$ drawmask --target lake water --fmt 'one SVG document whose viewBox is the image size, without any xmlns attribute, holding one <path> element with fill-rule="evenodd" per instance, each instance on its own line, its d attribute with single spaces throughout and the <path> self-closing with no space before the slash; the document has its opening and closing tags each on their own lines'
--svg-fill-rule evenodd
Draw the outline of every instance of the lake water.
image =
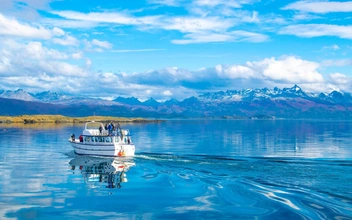
<svg viewBox="0 0 352 220">
<path fill-rule="evenodd" d="M 159 123 L 131 124 L 121 124 L 123 128 L 130 129 L 136 148 L 136 156 L 132 158 L 115 158 L 87 157 L 75 155 L 68 141 L 70 134 L 75 133 L 78 137 L 83 125 L 0 125 L 0 219 L 255 219 L 352 219 L 352 121 L 257 120 L 176 120 Z"/>
</svg>

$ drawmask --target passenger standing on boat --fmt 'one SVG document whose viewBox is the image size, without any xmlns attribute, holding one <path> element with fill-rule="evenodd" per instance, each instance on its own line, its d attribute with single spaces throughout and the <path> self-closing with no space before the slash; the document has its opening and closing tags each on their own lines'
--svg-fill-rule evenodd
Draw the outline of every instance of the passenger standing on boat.
<svg viewBox="0 0 352 220">
<path fill-rule="evenodd" d="M 108 130 L 108 126 L 106 122 L 105 126 L 105 130 Z"/>
<path fill-rule="evenodd" d="M 103 129 L 102 125 L 100 125 L 99 130 L 100 135 L 102 135 L 102 131 Z"/>
<path fill-rule="evenodd" d="M 116 127 L 114 123 L 112 121 L 112 128 L 113 134 L 116 134 Z"/>
<path fill-rule="evenodd" d="M 111 135 L 112 129 L 112 125 L 110 123 L 108 126 L 108 131 L 109 135 Z"/>
</svg>

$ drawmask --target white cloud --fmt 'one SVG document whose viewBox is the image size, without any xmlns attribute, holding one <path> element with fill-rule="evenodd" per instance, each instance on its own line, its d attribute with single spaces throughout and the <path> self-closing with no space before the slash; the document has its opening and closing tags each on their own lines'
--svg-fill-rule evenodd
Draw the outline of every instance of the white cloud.
<svg viewBox="0 0 352 220">
<path fill-rule="evenodd" d="M 338 45 L 334 44 L 330 46 L 325 46 L 321 49 L 326 50 L 340 50 L 340 47 Z"/>
<path fill-rule="evenodd" d="M 224 6 L 232 8 L 241 8 L 243 4 L 244 5 L 247 4 L 251 4 L 259 0 L 194 0 L 190 1 L 182 0 L 148 0 L 148 3 L 152 4 L 156 4 L 170 6 L 176 7 L 183 6 L 190 4 L 193 4 L 194 6 L 203 7 L 207 7 L 212 8 L 218 6 Z"/>
<path fill-rule="evenodd" d="M 3 57 L 0 61 L 0 75 L 5 76 L 12 75 L 10 76 L 17 77 L 21 76 L 26 77 L 34 77 L 43 74 L 54 76 L 68 76 L 83 77 L 87 76 L 87 72 L 82 68 L 76 65 L 66 62 L 71 56 L 68 55 L 57 50 L 44 47 L 41 42 L 36 42 L 36 41 L 25 43 L 18 43 L 13 40 L 6 39 L 0 43 L 0 57 Z"/>
<path fill-rule="evenodd" d="M 256 1 L 250 0 L 244 0 L 240 1 L 236 0 L 194 0 L 193 3 L 194 4 L 200 6 L 214 7 L 215 6 L 222 5 L 233 8 L 240 8 L 245 4 L 250 4 Z"/>
<path fill-rule="evenodd" d="M 293 17 L 293 20 L 309 20 L 318 19 L 322 19 L 323 17 L 315 15 L 313 15 L 308 13 L 302 12 L 298 12 L 300 13 L 295 13 Z"/>
<path fill-rule="evenodd" d="M 179 6 L 179 5 L 181 1 L 179 0 L 148 0 L 148 3 L 153 4 L 165 5 L 170 6 Z"/>
<path fill-rule="evenodd" d="M 173 97 L 180 99 L 208 91 L 216 91 L 230 89 L 236 89 L 266 87 L 285 87 L 297 84 L 309 91 L 323 91 L 335 88 L 348 89 L 352 81 L 349 77 L 339 73 L 331 74 L 326 80 L 319 71 L 320 64 L 315 62 L 305 60 L 292 56 L 285 56 L 278 58 L 268 58 L 257 61 L 250 61 L 242 64 L 226 65 L 218 65 L 193 71 L 174 67 L 138 73 L 131 73 L 95 72 L 90 70 L 91 60 L 86 58 L 86 66 L 82 67 L 57 60 L 37 60 L 37 62 L 21 62 L 10 56 L 8 60 L 4 60 L 9 56 L 4 56 L 0 53 L 0 72 L 2 68 L 12 68 L 17 74 L 6 75 L 2 74 L 2 82 L 9 87 L 14 85 L 23 87 L 27 86 L 52 90 L 57 91 L 73 92 L 77 93 L 104 96 L 124 95 L 133 96 L 144 99 L 151 97 L 164 100 Z M 119 88 L 118 92 L 115 88 Z"/>
<path fill-rule="evenodd" d="M 6 57 L 1 57 L 0 60 L 0 76 L 2 72 L 3 73 L 4 73 L 10 70 L 11 69 L 11 65 L 10 60 Z"/>
<path fill-rule="evenodd" d="M 334 89 L 334 90 L 347 92 L 351 92 L 352 90 L 352 77 L 348 76 L 344 75 L 346 74 L 336 73 L 334 73 L 329 75 L 330 81 L 330 83 Z"/>
<path fill-rule="evenodd" d="M 299 24 L 297 25 L 290 25 L 283 28 L 279 31 L 279 34 L 283 34 L 294 35 L 300 37 L 310 38 L 314 37 L 329 36 L 333 36 L 341 38 L 350 39 L 352 39 L 352 25 L 346 26 L 339 25 L 319 24 Z"/>
<path fill-rule="evenodd" d="M 352 66 L 352 59 L 338 59 L 334 60 L 324 60 L 322 63 L 323 66 Z"/>
<path fill-rule="evenodd" d="M 61 60 L 62 59 L 67 59 L 68 57 L 66 54 L 59 51 L 58 50 L 50 49 L 43 47 L 41 42 L 30 42 L 26 45 L 20 44 L 14 43 L 16 42 L 10 42 L 14 44 L 13 45 L 17 44 L 16 47 L 17 50 L 11 52 L 16 53 L 16 56 L 20 56 L 24 58 L 38 60 L 57 59 Z M 12 49 L 16 49 L 13 46 Z"/>
<path fill-rule="evenodd" d="M 41 17 L 38 11 L 44 11 L 49 9 L 49 3 L 54 0 L 1 0 L 0 3 L 1 1 L 0 13 L 3 12 L 4 14 L 14 16 L 20 19 L 24 19 L 28 21 L 35 21 L 39 19 Z"/>
<path fill-rule="evenodd" d="M 266 86 L 277 85 L 288 86 L 293 84 L 306 85 L 310 85 L 309 89 L 315 85 L 318 89 L 321 84 L 326 83 L 323 75 L 318 72 L 320 64 L 310 61 L 303 60 L 299 58 L 291 56 L 285 56 L 278 59 L 274 58 L 268 58 L 258 61 L 250 62 L 240 65 L 218 65 L 214 67 L 200 69 L 196 71 L 190 71 L 185 69 L 175 68 L 168 68 L 141 73 L 136 73 L 128 75 L 122 75 L 121 80 L 126 83 L 135 83 L 140 85 L 156 87 L 169 90 L 173 93 L 181 87 L 189 90 L 198 91 L 221 90 L 237 88 L 245 88 L 258 87 L 258 85 Z"/>
<path fill-rule="evenodd" d="M 324 82 L 324 78 L 317 70 L 320 65 L 315 62 L 303 60 L 292 56 L 284 57 L 277 60 L 274 58 L 267 58 L 261 61 L 255 62 L 248 62 L 247 65 L 252 68 L 262 73 L 263 77 L 269 80 L 278 81 L 276 82 L 294 83 L 298 84 L 303 83 L 319 83 Z"/>
<path fill-rule="evenodd" d="M 12 18 L 6 17 L 0 13 L 0 35 L 11 36 L 39 39 L 49 39 L 53 36 L 51 30 L 49 30 L 39 25 L 36 26 L 18 22 L 16 19 Z"/>
<path fill-rule="evenodd" d="M 145 52 L 158 51 L 162 51 L 165 49 L 148 48 L 150 49 L 133 49 L 117 50 L 112 50 L 109 52 L 120 53 L 125 53 L 140 52 Z"/>
<path fill-rule="evenodd" d="M 339 85 L 343 84 L 344 85 L 351 84 L 352 80 L 352 78 L 340 73 L 334 73 L 329 75 L 330 78 L 333 83 Z"/>
<path fill-rule="evenodd" d="M 269 38 L 267 35 L 256 33 L 244 31 L 231 31 L 233 32 L 223 33 L 218 33 L 204 32 L 192 33 L 184 35 L 185 39 L 173 40 L 172 39 L 172 43 L 177 44 L 183 44 L 200 43 L 221 42 L 263 42 L 268 40 Z"/>
<path fill-rule="evenodd" d="M 170 42 L 178 44 L 203 43 L 210 42 L 240 41 L 257 42 L 262 42 L 267 40 L 268 36 L 262 34 L 250 32 L 242 30 L 235 30 L 228 31 L 232 28 L 239 22 L 259 22 L 258 13 L 254 11 L 250 14 L 246 13 L 246 16 L 241 16 L 235 13 L 236 17 L 227 18 L 216 16 L 209 16 L 203 17 L 187 15 L 185 16 L 169 16 L 161 15 L 137 17 L 124 12 L 101 12 L 83 13 L 71 11 L 52 11 L 52 13 L 74 21 L 93 21 L 100 25 L 103 25 L 108 23 L 122 25 L 131 25 L 135 26 L 142 31 L 148 31 L 152 29 L 158 29 L 172 31 L 178 31 L 185 34 L 183 39 L 175 39 Z M 108 50 L 111 47 L 107 42 L 102 43 L 94 40 L 86 48 L 92 50 L 92 44 Z M 216 5 L 221 4 L 227 5 L 231 3 L 217 2 Z M 210 4 L 210 2 L 197 2 L 200 4 Z M 102 50 L 96 47 L 95 51 L 100 51 Z M 236 1 L 232 1 L 231 4 L 237 4 Z M 241 4 L 245 2 L 244 0 Z"/>
<path fill-rule="evenodd" d="M 45 61 L 39 61 L 38 63 L 38 67 L 39 71 L 47 74 L 54 75 L 72 76 L 79 77 L 86 77 L 88 74 L 81 68 L 75 65 L 71 65 L 71 64 L 65 62 L 55 61 L 49 61 L 43 62 Z"/>
<path fill-rule="evenodd" d="M 68 35 L 64 36 L 66 37 L 60 38 L 54 38 L 53 41 L 55 44 L 59 44 L 65 46 L 78 46 L 79 44 L 79 40 L 72 36 Z"/>
<path fill-rule="evenodd" d="M 89 51 L 102 52 L 105 50 L 103 49 L 111 49 L 113 45 L 107 41 L 102 41 L 95 39 L 91 40 L 93 41 L 89 41 L 85 39 L 84 38 L 83 42 L 85 46 L 85 50 Z"/>
<path fill-rule="evenodd" d="M 232 41 L 233 39 L 233 37 L 231 35 L 227 34 L 209 33 L 205 32 L 200 32 L 202 33 L 192 33 L 184 35 L 184 37 L 185 39 L 174 40 L 170 41 L 175 44 L 185 44 L 202 43 L 217 42 Z"/>
<path fill-rule="evenodd" d="M 285 10 L 295 10 L 314 13 L 321 13 L 323 14 L 333 12 L 352 12 L 352 2 L 350 1 L 346 2 L 342 2 L 332 1 L 331 2 L 325 1 L 300 1 L 289 4 L 281 9 Z"/>
<path fill-rule="evenodd" d="M 169 90 L 165 90 L 162 94 L 165 96 L 171 96 L 174 94 Z"/>
<path fill-rule="evenodd" d="M 86 59 L 86 66 L 89 67 L 92 65 L 92 61 L 90 59 Z"/>
<path fill-rule="evenodd" d="M 83 54 L 80 50 L 79 52 L 71 54 L 71 56 L 73 59 L 78 60 L 82 58 L 83 56 Z"/>
<path fill-rule="evenodd" d="M 232 26 L 233 25 L 231 20 L 229 19 L 222 19 L 218 17 L 208 17 L 204 18 L 192 17 L 173 17 L 166 19 L 165 23 L 161 24 L 160 28 L 162 28 L 168 30 L 176 30 L 185 33 L 186 32 L 192 33 L 207 30 L 217 31 L 226 30 Z"/>
<path fill-rule="evenodd" d="M 54 36 L 61 36 L 65 35 L 65 31 L 57 27 L 54 27 L 52 30 Z"/>
<path fill-rule="evenodd" d="M 113 45 L 107 41 L 100 41 L 96 39 L 94 39 L 91 41 L 92 45 L 96 45 L 96 46 L 106 49 L 111 49 Z"/>
<path fill-rule="evenodd" d="M 57 91 L 67 93 L 79 93 L 82 89 L 77 87 L 78 83 L 76 82 L 80 82 L 80 79 L 75 77 L 60 76 L 56 76 L 48 75 L 45 73 L 40 73 L 35 76 L 12 76 L 4 78 L 3 84 L 9 87 L 22 88 L 34 88 L 38 92 L 50 90 L 51 91 Z"/>
<path fill-rule="evenodd" d="M 59 19 L 47 18 L 43 18 L 41 21 L 43 24 L 52 26 L 64 28 L 77 29 L 77 28 L 82 29 L 87 29 L 95 27 L 99 25 L 99 24 L 100 23 L 96 22 L 81 20 L 73 20 Z"/>
<path fill-rule="evenodd" d="M 86 21 L 102 23 L 111 23 L 129 25 L 136 25 L 142 23 L 143 19 L 143 18 L 138 19 L 134 17 L 124 13 L 114 12 L 98 12 L 84 13 L 72 11 L 51 11 L 51 13 L 67 19 L 82 21 Z"/>
<path fill-rule="evenodd" d="M 218 65 L 214 67 L 219 77 L 223 78 L 232 79 L 239 79 L 243 78 L 244 79 L 248 79 L 256 77 L 255 75 L 255 71 L 251 68 L 247 66 L 240 65 L 236 65 L 226 66 Z"/>
</svg>

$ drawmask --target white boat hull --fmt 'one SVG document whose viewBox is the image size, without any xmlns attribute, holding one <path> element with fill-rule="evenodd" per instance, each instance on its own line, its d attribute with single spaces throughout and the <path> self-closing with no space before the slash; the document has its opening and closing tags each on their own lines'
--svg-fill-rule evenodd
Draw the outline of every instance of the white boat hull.
<svg viewBox="0 0 352 220">
<path fill-rule="evenodd" d="M 82 143 L 77 140 L 75 141 L 70 141 L 71 144 L 76 154 L 84 155 L 88 155 L 109 156 L 115 157 L 120 156 L 134 156 L 135 154 L 135 146 L 134 144 L 114 143 L 109 143 L 103 144 L 99 143 L 95 144 L 90 144 Z"/>
</svg>

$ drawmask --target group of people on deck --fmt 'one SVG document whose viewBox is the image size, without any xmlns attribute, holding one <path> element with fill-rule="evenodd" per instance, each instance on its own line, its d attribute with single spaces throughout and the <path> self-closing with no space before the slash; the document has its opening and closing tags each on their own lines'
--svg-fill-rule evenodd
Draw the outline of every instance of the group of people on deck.
<svg viewBox="0 0 352 220">
<path fill-rule="evenodd" d="M 99 128 L 100 135 L 102 135 L 102 131 L 105 130 L 109 131 L 108 132 L 108 135 L 111 135 L 116 134 L 116 131 L 119 126 L 119 122 L 118 125 L 118 126 L 117 128 L 115 124 L 112 120 L 108 125 L 106 122 L 104 129 L 101 125 Z"/>
</svg>

